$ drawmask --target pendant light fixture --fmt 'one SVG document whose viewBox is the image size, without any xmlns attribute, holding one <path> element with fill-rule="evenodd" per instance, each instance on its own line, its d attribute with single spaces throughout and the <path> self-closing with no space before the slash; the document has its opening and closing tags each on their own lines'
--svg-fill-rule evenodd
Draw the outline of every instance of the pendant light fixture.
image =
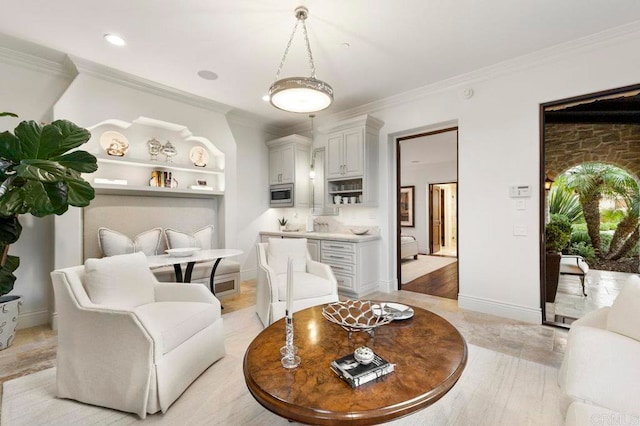
<svg viewBox="0 0 640 426">
<path fill-rule="evenodd" d="M 307 113 L 320 111 L 329 107 L 333 101 L 333 90 L 331 86 L 325 82 L 316 78 L 316 72 L 307 32 L 306 21 L 308 14 L 308 10 L 305 6 L 300 6 L 295 9 L 295 16 L 297 20 L 276 73 L 275 82 L 270 86 L 268 94 L 270 103 L 275 107 L 284 111 L 300 113 Z M 292 77 L 279 79 L 281 71 L 299 24 L 302 25 L 311 72 L 311 77 Z"/>
</svg>

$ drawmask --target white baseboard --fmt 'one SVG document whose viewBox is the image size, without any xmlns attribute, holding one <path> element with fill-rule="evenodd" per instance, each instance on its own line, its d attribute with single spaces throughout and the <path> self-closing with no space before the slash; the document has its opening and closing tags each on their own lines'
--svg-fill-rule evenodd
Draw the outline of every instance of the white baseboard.
<svg viewBox="0 0 640 426">
<path fill-rule="evenodd" d="M 381 280 L 378 285 L 379 291 L 389 293 L 397 291 L 397 278 L 395 278 L 387 281 Z"/>
<path fill-rule="evenodd" d="M 253 269 L 241 270 L 240 275 L 241 273 L 241 281 L 244 281 L 256 279 L 257 275 L 257 268 L 251 268 Z"/>
<path fill-rule="evenodd" d="M 478 297 L 459 294 L 458 299 L 458 304 L 459 308 L 485 313 L 536 324 L 542 324 L 542 312 L 541 308 L 532 308 Z"/>
<path fill-rule="evenodd" d="M 20 313 L 18 321 L 17 329 L 23 329 L 43 325 L 50 324 L 50 314 L 48 310 L 39 311 L 24 313 Z"/>
</svg>

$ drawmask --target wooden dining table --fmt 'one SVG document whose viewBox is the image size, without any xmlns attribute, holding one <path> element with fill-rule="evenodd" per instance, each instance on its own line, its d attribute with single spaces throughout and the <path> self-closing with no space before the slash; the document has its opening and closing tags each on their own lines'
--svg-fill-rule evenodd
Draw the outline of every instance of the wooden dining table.
<svg viewBox="0 0 640 426">
<path fill-rule="evenodd" d="M 414 317 L 404 320 L 397 320 L 376 329 L 373 338 L 366 332 L 353 333 L 350 339 L 346 330 L 324 318 L 322 314 L 323 306 L 317 306 L 294 313 L 294 342 L 302 363 L 295 369 L 282 368 L 280 350 L 285 340 L 285 319 L 279 320 L 262 331 L 247 348 L 243 363 L 245 381 L 250 392 L 259 403 L 269 410 L 289 420 L 318 425 L 369 425 L 383 423 L 412 413 L 433 404 L 450 390 L 461 376 L 467 361 L 467 346 L 465 340 L 455 327 L 443 318 L 429 311 L 414 306 Z M 395 371 L 377 380 L 352 388 L 330 369 L 330 363 L 336 359 L 353 352 L 358 346 L 367 346 L 384 359 L 395 365 Z"/>
</svg>

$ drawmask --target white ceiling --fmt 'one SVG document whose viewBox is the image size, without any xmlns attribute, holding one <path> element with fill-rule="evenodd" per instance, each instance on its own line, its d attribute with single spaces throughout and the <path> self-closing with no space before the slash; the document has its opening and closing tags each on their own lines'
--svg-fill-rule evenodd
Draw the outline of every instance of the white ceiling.
<svg viewBox="0 0 640 426">
<path fill-rule="evenodd" d="M 387 97 L 551 46 L 640 20 L 640 0 L 336 0 L 108 0 L 19 0 L 2 2 L 0 33 L 30 41 L 220 102 L 262 116 L 273 125 L 290 125 L 308 118 L 277 110 L 261 99 L 271 84 L 295 21 L 292 10 L 301 3 L 309 8 L 309 36 L 319 78 L 331 84 L 335 91 L 335 105 L 321 114 L 330 114 Z M 309 74 L 300 31 L 296 36 L 281 77 Z M 108 45 L 103 38 L 104 33 L 118 33 L 128 42 L 126 48 Z M 197 72 L 204 69 L 215 71 L 220 79 L 208 82 L 198 77 Z"/>
</svg>

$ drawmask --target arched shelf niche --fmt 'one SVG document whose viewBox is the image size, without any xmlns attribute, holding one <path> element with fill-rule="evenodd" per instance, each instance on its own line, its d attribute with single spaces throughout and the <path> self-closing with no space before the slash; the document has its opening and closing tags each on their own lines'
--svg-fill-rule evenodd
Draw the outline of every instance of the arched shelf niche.
<svg viewBox="0 0 640 426">
<path fill-rule="evenodd" d="M 93 135 L 84 149 L 96 156 L 98 161 L 98 170 L 94 173 L 86 176 L 98 194 L 142 195 L 176 197 L 192 197 L 199 198 L 223 195 L 225 184 L 224 178 L 225 156 L 209 139 L 201 136 L 195 136 L 186 126 L 145 117 L 140 117 L 130 122 L 113 119 L 103 121 L 89 128 Z M 154 138 L 164 146 L 169 141 L 177 153 L 169 159 L 160 152 L 154 161 L 149 151 L 148 142 Z M 121 135 L 128 146 L 124 155 L 110 155 L 107 150 L 107 144 L 103 141 L 111 141 L 114 134 L 106 132 L 116 132 Z M 153 175 L 163 175 L 165 180 L 170 172 L 173 183 L 172 187 L 155 186 Z M 192 160 L 192 150 L 203 152 L 198 161 Z"/>
</svg>

